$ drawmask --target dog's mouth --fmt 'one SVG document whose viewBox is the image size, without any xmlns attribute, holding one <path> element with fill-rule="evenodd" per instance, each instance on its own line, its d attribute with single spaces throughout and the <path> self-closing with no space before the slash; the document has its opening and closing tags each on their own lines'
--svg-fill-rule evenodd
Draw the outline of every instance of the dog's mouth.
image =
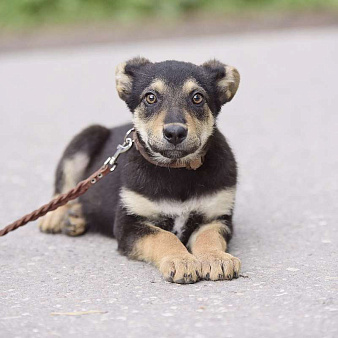
<svg viewBox="0 0 338 338">
<path fill-rule="evenodd" d="M 190 154 L 190 152 L 182 150 L 178 150 L 176 149 L 174 150 L 167 150 L 159 151 L 160 154 L 164 157 L 175 160 L 182 158 Z"/>
<path fill-rule="evenodd" d="M 164 148 L 157 146 L 159 145 L 154 145 L 148 144 L 149 149 L 155 154 L 159 154 L 165 158 L 172 160 L 178 160 L 196 152 L 199 147 L 198 146 L 182 147 L 168 147 Z"/>
<path fill-rule="evenodd" d="M 140 134 L 136 132 L 135 134 L 136 138 L 140 144 L 145 150 L 151 158 L 152 157 L 155 161 L 165 162 L 168 163 L 174 161 L 181 160 L 185 161 L 187 157 L 192 157 L 189 155 L 194 155 L 201 147 L 201 140 L 198 138 L 187 140 L 177 145 L 174 145 L 161 139 L 151 138 L 144 140 L 140 137 Z"/>
</svg>

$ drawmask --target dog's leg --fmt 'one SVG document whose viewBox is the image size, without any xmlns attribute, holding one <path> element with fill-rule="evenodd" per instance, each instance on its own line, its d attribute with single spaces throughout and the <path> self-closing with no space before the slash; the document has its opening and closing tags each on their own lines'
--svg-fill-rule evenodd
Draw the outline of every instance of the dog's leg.
<svg viewBox="0 0 338 338">
<path fill-rule="evenodd" d="M 82 207 L 80 203 L 72 203 L 69 207 L 62 232 L 69 236 L 77 236 L 81 235 L 85 233 L 87 229 L 86 226 L 86 221 L 83 215 L 82 211 Z"/>
<path fill-rule="evenodd" d="M 188 245 L 192 253 L 202 264 L 202 278 L 209 280 L 219 280 L 237 278 L 239 274 L 241 263 L 239 259 L 225 252 L 227 248 L 227 240 L 230 234 L 231 235 L 229 227 L 222 221 L 216 221 L 202 226 L 194 233 L 193 233 L 189 240 Z"/>
<path fill-rule="evenodd" d="M 79 150 L 78 152 L 72 155 L 64 155 L 58 165 L 55 186 L 55 196 L 65 193 L 76 185 L 82 178 L 85 170 L 89 162 L 89 156 L 85 153 Z M 79 203 L 75 200 L 57 209 L 46 214 L 46 216 L 41 219 L 39 223 L 39 227 L 42 232 L 57 234 L 63 232 L 65 225 L 71 223 L 71 219 L 69 216 L 71 212 L 71 208 L 75 205 L 75 211 L 82 209 L 77 206 Z M 74 233 L 74 230 L 69 232 L 66 232 L 66 234 Z"/>
<path fill-rule="evenodd" d="M 166 280 L 181 284 L 198 282 L 201 272 L 201 264 L 186 248 L 182 243 L 174 234 L 159 228 L 146 221 L 138 219 L 135 215 L 121 215 L 121 211 L 117 219 L 117 227 L 116 236 L 119 246 L 119 250 L 130 258 L 152 263 L 160 270 Z"/>
<path fill-rule="evenodd" d="M 74 203 L 70 202 L 54 211 L 48 213 L 40 220 L 39 225 L 41 231 L 47 233 L 52 233 L 54 234 L 62 232 L 70 236 L 78 236 L 82 234 L 86 231 L 86 223 L 84 218 L 82 214 L 81 205 L 80 203 Z"/>
<path fill-rule="evenodd" d="M 63 228 L 64 228 L 66 217 L 68 211 L 69 205 L 65 205 L 53 211 L 49 212 L 43 217 L 39 220 L 39 225 L 40 231 L 47 233 L 53 233 L 51 234 L 61 233 Z"/>
<path fill-rule="evenodd" d="M 91 159 L 100 149 L 110 134 L 109 130 L 100 126 L 91 126 L 83 131 L 74 138 L 67 147 L 57 167 L 55 183 L 55 196 L 65 193 L 76 185 L 80 181 L 85 178 L 84 175 L 87 167 Z M 63 232 L 68 235 L 73 236 L 77 236 L 83 234 L 86 230 L 85 220 L 82 214 L 81 206 L 79 202 L 75 200 L 53 211 L 48 213 L 40 220 L 39 227 L 42 232 L 51 233 L 59 233 Z"/>
</svg>

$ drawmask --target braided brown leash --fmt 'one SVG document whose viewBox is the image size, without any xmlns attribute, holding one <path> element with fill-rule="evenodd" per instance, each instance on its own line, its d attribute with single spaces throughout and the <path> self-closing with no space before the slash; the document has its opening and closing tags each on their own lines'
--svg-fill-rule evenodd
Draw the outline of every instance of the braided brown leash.
<svg viewBox="0 0 338 338">
<path fill-rule="evenodd" d="M 5 235 L 9 232 L 15 230 L 20 227 L 43 216 L 49 212 L 54 210 L 64 205 L 82 195 L 90 188 L 94 185 L 105 176 L 114 171 L 117 165 L 116 161 L 120 154 L 126 152 L 131 148 L 133 144 L 133 140 L 128 137 L 130 133 L 134 131 L 133 127 L 125 134 L 123 145 L 119 144 L 116 151 L 114 155 L 106 160 L 103 166 L 86 179 L 80 182 L 72 189 L 66 193 L 60 195 L 38 209 L 29 214 L 26 215 L 14 222 L 10 224 L 1 230 L 0 231 L 0 237 Z"/>
<path fill-rule="evenodd" d="M 86 179 L 78 183 L 78 185 L 66 193 L 60 195 L 38 209 L 26 215 L 14 222 L 10 224 L 1 230 L 0 231 L 0 236 L 4 236 L 9 232 L 15 230 L 20 227 L 43 216 L 49 212 L 54 210 L 64 205 L 82 195 L 92 186 L 106 175 L 111 172 L 109 165 L 104 165 L 98 170 Z"/>
</svg>

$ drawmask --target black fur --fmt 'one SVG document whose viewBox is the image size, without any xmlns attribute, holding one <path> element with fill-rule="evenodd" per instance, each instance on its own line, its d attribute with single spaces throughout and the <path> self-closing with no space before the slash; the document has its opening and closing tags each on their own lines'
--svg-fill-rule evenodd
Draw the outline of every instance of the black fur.
<svg viewBox="0 0 338 338">
<path fill-rule="evenodd" d="M 190 63 L 175 61 L 166 61 L 158 63 L 144 62 L 134 64 L 127 64 L 125 71 L 133 80 L 132 92 L 125 101 L 132 112 L 139 104 L 142 91 L 156 78 L 165 79 L 167 84 L 177 87 L 183 84 L 185 80 L 192 77 L 195 78 L 208 94 L 208 103 L 209 107 L 215 116 L 219 113 L 222 104 L 218 98 L 217 81 L 225 75 L 225 70 L 219 66 L 215 67 L 207 66 L 198 66 Z"/>
<path fill-rule="evenodd" d="M 74 137 L 70 144 L 66 148 L 56 170 L 55 189 L 55 193 L 57 194 L 61 193 L 62 186 L 64 182 L 63 168 L 64 160 L 71 158 L 76 154 L 80 152 L 86 153 L 91 160 L 96 152 L 98 152 L 106 141 L 110 134 L 110 130 L 102 126 L 97 125 L 93 125 L 85 129 L 81 133 Z"/>
<path fill-rule="evenodd" d="M 214 131 L 207 141 L 207 152 L 202 166 L 196 170 L 188 170 L 184 168 L 176 169 L 157 166 L 145 160 L 133 146 L 129 151 L 119 157 L 117 170 L 98 183 L 79 199 L 89 230 L 98 231 L 117 238 L 120 251 L 127 255 L 132 251 L 134 241 L 139 238 L 156 232 L 156 228 L 145 226 L 143 217 L 128 214 L 121 204 L 119 194 L 122 187 L 129 189 L 142 195 L 151 200 L 156 201 L 162 199 L 179 201 L 183 202 L 191 198 L 204 196 L 221 190 L 228 187 L 235 187 L 237 180 L 237 170 L 235 158 L 225 138 L 215 126 Z M 207 94 L 207 104 L 214 116 L 218 115 L 222 104 L 216 82 L 225 75 L 225 70 L 219 64 L 198 66 L 188 63 L 173 61 L 151 63 L 144 59 L 133 60 L 126 65 L 125 72 L 132 80 L 132 92 L 123 92 L 123 97 L 132 113 L 140 103 L 142 91 L 156 78 L 164 79 L 169 86 L 180 86 L 191 77 L 195 78 Z M 70 158 L 76 153 L 81 151 L 86 153 L 90 158 L 90 162 L 83 172 L 83 178 L 87 177 L 99 168 L 107 158 L 114 153 L 118 144 L 122 142 L 126 131 L 133 126 L 129 124 L 108 130 L 106 127 L 94 126 L 90 127 L 74 138 L 66 150 L 57 170 L 56 183 L 56 193 L 60 192 L 63 180 L 62 165 L 64 159 Z M 197 213 L 191 213 L 185 225 L 181 240 L 185 245 L 188 241 L 190 236 L 204 221 L 203 216 Z M 153 221 L 153 225 L 168 231 L 173 231 L 174 219 L 163 217 Z M 232 215 L 218 218 L 232 230 Z M 222 234 L 228 241 L 231 237 L 231 233 L 226 232 Z M 171 114 L 180 114 L 179 110 Z"/>
<path fill-rule="evenodd" d="M 130 228 L 130 235 L 134 230 L 139 233 L 137 222 L 130 222 L 133 217 L 126 215 L 119 203 L 119 192 L 122 186 L 139 193 L 152 200 L 157 200 L 163 198 L 184 201 L 191 197 L 202 196 L 229 187 L 236 185 L 237 175 L 236 163 L 232 152 L 223 135 L 216 129 L 209 141 L 209 148 L 203 164 L 198 170 L 174 169 L 156 166 L 146 161 L 134 147 L 128 152 L 119 157 L 118 166 L 114 173 L 109 175 L 79 199 L 83 207 L 83 212 L 88 223 L 89 230 L 102 232 L 108 235 L 115 236 L 121 233 L 122 222 L 124 227 Z M 83 176 L 86 177 L 96 170 L 106 159 L 113 154 L 117 146 L 123 139 L 125 132 L 133 126 L 129 124 L 111 129 L 109 137 L 104 144 L 102 148 L 93 158 Z M 186 243 L 192 231 L 191 226 L 187 225 L 191 230 L 187 229 L 189 236 L 185 234 L 182 243 Z M 161 227 L 169 231 L 168 221 L 165 221 Z M 227 218 L 226 224 L 231 228 L 231 219 Z M 189 220 L 197 229 L 197 221 Z M 123 229 L 124 236 L 127 229 Z M 128 249 L 120 249 L 124 252 Z"/>
</svg>

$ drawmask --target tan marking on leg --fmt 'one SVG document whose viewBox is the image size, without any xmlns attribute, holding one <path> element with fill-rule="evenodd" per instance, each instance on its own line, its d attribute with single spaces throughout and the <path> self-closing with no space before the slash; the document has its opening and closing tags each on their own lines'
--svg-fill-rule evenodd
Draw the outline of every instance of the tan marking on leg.
<svg viewBox="0 0 338 338">
<path fill-rule="evenodd" d="M 63 174 L 64 180 L 62 188 L 61 193 L 64 193 L 71 189 L 75 187 L 78 182 L 82 179 L 82 176 L 90 160 L 87 154 L 83 153 L 84 152 L 80 152 L 69 158 L 64 160 L 63 167 Z"/>
<path fill-rule="evenodd" d="M 148 225 L 156 229 L 156 233 L 144 236 L 135 243 L 133 251 L 129 257 L 154 264 L 160 271 L 166 280 L 177 283 L 193 283 L 197 281 L 201 273 L 201 263 L 192 255 L 188 252 L 186 248 L 175 235 L 167 231 Z"/>
<path fill-rule="evenodd" d="M 78 236 L 84 233 L 86 229 L 86 223 L 84 218 L 82 214 L 82 208 L 80 203 L 71 202 L 53 211 L 49 212 L 43 217 L 40 219 L 39 224 L 40 231 L 54 234 L 62 232 L 70 236 Z"/>
<path fill-rule="evenodd" d="M 188 243 L 188 247 L 192 250 L 193 254 L 213 250 L 218 250 L 225 251 L 227 247 L 227 244 L 224 238 L 221 234 L 221 231 L 229 231 L 225 224 L 219 221 L 216 221 L 209 224 L 205 225 L 201 227 L 195 232 L 191 236 Z"/>
<path fill-rule="evenodd" d="M 61 233 L 63 228 L 64 228 L 66 218 L 69 206 L 68 205 L 64 205 L 53 211 L 49 212 L 43 217 L 39 220 L 39 227 L 40 231 L 47 233 L 53 233 L 51 234 Z"/>
<path fill-rule="evenodd" d="M 86 222 L 82 212 L 82 207 L 80 203 L 76 203 L 70 205 L 66 218 L 65 225 L 63 229 L 63 231 L 66 235 L 71 236 L 79 236 L 85 233 L 86 229 Z"/>
<path fill-rule="evenodd" d="M 226 226 L 221 222 L 215 221 L 213 223 L 203 226 L 195 233 L 191 237 L 188 244 L 192 253 L 202 264 L 202 278 L 209 280 L 217 280 L 230 279 L 238 277 L 240 271 L 241 263 L 239 259 L 225 252 L 227 244 L 221 233 L 228 230 Z"/>
</svg>

